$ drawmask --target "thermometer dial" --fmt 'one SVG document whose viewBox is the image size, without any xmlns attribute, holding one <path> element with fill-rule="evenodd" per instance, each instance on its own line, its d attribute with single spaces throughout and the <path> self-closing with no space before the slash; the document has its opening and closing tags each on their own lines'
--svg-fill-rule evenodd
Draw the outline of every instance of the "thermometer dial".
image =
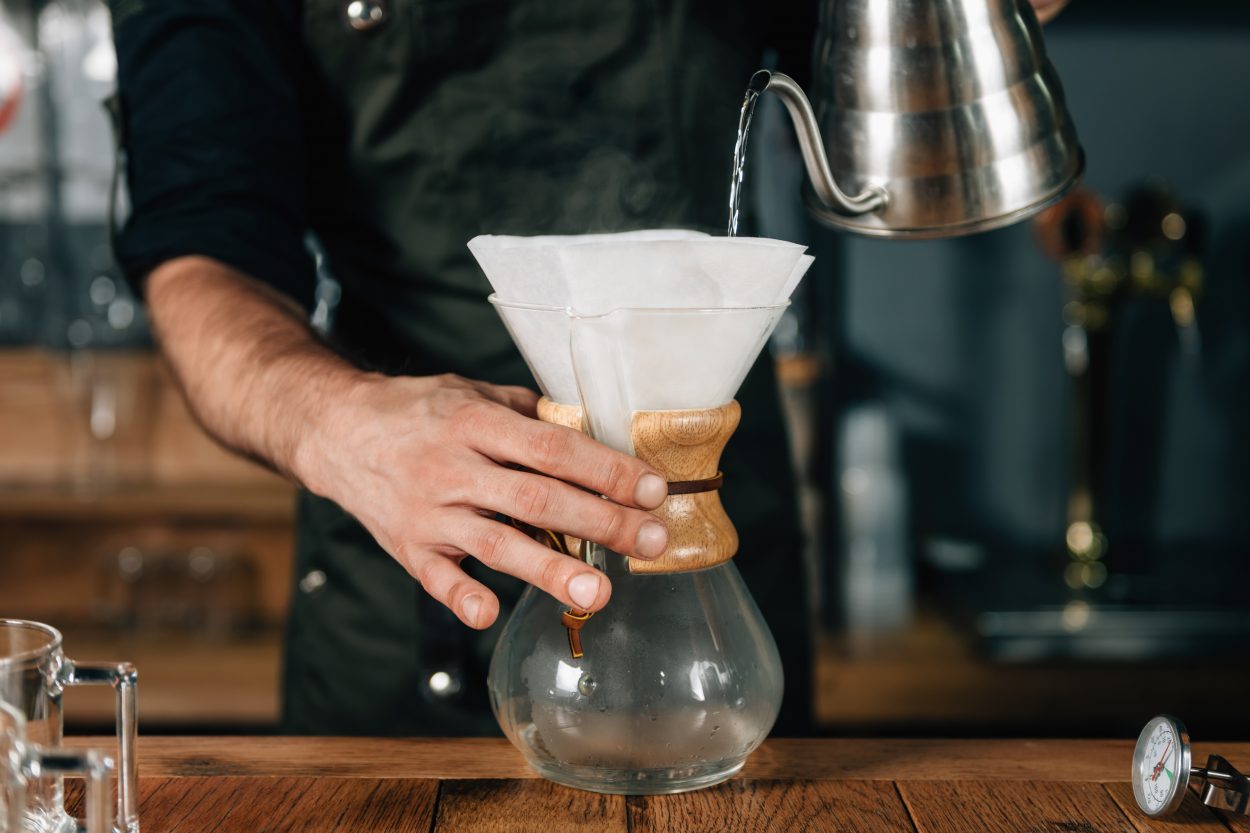
<svg viewBox="0 0 1250 833">
<path fill-rule="evenodd" d="M 1191 748 L 1188 733 L 1180 720 L 1162 714 L 1148 722 L 1138 738 L 1132 763 L 1132 781 L 1135 798 L 1142 811 L 1153 817 L 1163 816 L 1176 810 L 1183 801 L 1191 772 Z"/>
</svg>

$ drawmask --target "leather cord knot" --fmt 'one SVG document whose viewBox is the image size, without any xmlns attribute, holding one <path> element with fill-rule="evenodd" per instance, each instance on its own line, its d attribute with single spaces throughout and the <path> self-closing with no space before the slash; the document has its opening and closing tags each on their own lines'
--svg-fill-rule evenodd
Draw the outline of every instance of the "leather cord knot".
<svg viewBox="0 0 1250 833">
<path fill-rule="evenodd" d="M 581 659 L 584 655 L 580 634 L 581 627 L 592 617 L 593 613 L 577 608 L 571 608 L 562 612 L 561 621 L 567 632 L 570 652 L 573 659 Z M 549 529 L 536 527 L 515 519 L 511 519 L 512 526 L 562 555 L 573 557 L 566 544 L 564 536 Z"/>
<path fill-rule="evenodd" d="M 581 628 L 593 614 L 587 611 L 574 608 L 563 612 L 561 620 L 566 629 L 572 658 L 579 659 L 584 656 L 580 636 Z"/>
</svg>

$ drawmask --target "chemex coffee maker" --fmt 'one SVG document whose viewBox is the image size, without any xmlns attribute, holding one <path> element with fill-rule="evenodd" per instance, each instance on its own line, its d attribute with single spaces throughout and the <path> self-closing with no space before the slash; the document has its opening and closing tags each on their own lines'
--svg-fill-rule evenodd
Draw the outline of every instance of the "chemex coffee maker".
<svg viewBox="0 0 1250 833">
<path fill-rule="evenodd" d="M 669 548 L 655 561 L 635 560 L 553 531 L 538 531 L 539 539 L 604 571 L 614 586 L 610 603 L 594 615 L 566 607 L 533 586 L 526 590 L 500 637 L 487 681 L 496 715 L 505 732 L 539 773 L 557 782 L 605 793 L 674 793 L 716 783 L 733 775 L 772 728 L 780 706 L 783 681 L 777 646 L 733 563 L 739 540 L 718 496 L 720 453 L 739 422 L 739 407 L 733 398 L 788 303 L 788 298 L 812 260 L 798 244 L 770 240 L 710 237 L 699 233 L 669 230 L 575 237 L 477 237 L 469 245 L 495 289 L 492 301 L 542 389 L 539 418 L 587 433 L 610 447 L 640 457 L 669 479 L 669 497 L 657 511 L 669 530 Z"/>
<path fill-rule="evenodd" d="M 1026 0 L 827 0 L 817 37 L 819 117 L 799 87 L 782 73 L 757 72 L 746 95 L 735 154 L 729 238 L 674 230 L 566 237 L 477 237 L 468 245 L 495 289 L 492 301 L 544 393 L 539 418 L 581 431 L 618 450 L 639 456 L 669 479 L 669 498 L 656 512 L 669 528 L 669 549 L 655 562 L 636 561 L 553 530 L 531 530 L 536 538 L 607 573 L 614 585 L 611 602 L 592 616 L 529 587 L 506 625 L 493 657 L 488 681 L 494 709 L 502 729 L 541 775 L 559 783 L 606 793 L 649 794 L 698 789 L 731 778 L 770 731 L 779 710 L 784 679 L 775 642 L 733 563 L 739 540 L 719 498 L 719 457 L 740 419 L 735 392 L 762 349 L 811 261 L 800 245 L 734 235 L 750 113 L 762 92 L 779 93 L 794 119 L 811 182 L 807 205 L 820 220 L 839 228 L 888 237 L 947 237 L 1006 225 L 1056 201 L 1077 179 L 1083 162 L 1054 72 L 1044 58 L 1038 24 Z"/>
</svg>

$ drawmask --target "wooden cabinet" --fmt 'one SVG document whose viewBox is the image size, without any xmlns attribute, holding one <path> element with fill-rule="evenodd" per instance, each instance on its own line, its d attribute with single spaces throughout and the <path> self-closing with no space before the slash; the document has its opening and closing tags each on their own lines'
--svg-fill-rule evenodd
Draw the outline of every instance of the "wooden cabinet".
<svg viewBox="0 0 1250 833">
<path fill-rule="evenodd" d="M 65 631 L 67 654 L 83 659 L 134 660 L 141 672 L 141 719 L 145 726 L 269 728 L 277 720 L 280 635 L 290 592 L 295 490 L 281 478 L 220 448 L 198 428 L 161 360 L 150 352 L 68 355 L 32 350 L 0 351 L 0 616 L 40 619 Z M 72 691 L 67 700 L 69 724 L 102 725 L 112 718 L 108 691 Z"/>
</svg>

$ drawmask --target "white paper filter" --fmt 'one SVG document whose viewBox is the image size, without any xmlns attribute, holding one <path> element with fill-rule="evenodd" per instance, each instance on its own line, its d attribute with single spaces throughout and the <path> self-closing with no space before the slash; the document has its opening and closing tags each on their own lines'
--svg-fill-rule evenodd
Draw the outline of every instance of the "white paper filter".
<svg viewBox="0 0 1250 833">
<path fill-rule="evenodd" d="M 640 244 L 671 240 L 685 240 L 708 236 L 699 232 L 683 230 L 643 230 L 611 234 L 524 237 L 501 235 L 480 235 L 469 241 L 468 246 L 489 280 L 496 295 L 502 300 L 529 304 L 565 307 L 570 305 L 569 284 L 560 261 L 560 253 L 574 247 L 597 244 Z"/>
<path fill-rule="evenodd" d="M 654 230 L 619 234 L 551 237 L 476 236 L 468 245 L 496 292 L 492 299 L 545 395 L 560 403 L 584 405 L 593 435 L 621 450 L 631 451 L 630 424 L 634 411 L 716 407 L 732 399 L 812 260 L 797 243 L 757 238 L 720 238 L 682 230 Z"/>
<path fill-rule="evenodd" d="M 762 307 L 713 310 L 676 310 L 620 309 L 601 316 L 571 317 L 572 362 L 591 436 L 612 447 L 632 454 L 632 416 L 635 412 L 717 407 L 731 401 L 787 305 Z"/>
<path fill-rule="evenodd" d="M 769 305 L 786 302 L 792 290 L 791 275 L 804 257 L 804 247 L 782 241 L 764 241 L 756 239 L 707 237 L 687 240 L 658 240 L 642 244 L 630 241 L 615 241 L 568 247 L 560 251 L 561 270 L 568 292 L 565 304 L 581 315 L 601 314 L 624 308 L 731 308 Z"/>
<path fill-rule="evenodd" d="M 570 342 L 570 318 L 566 307 L 510 304 L 492 295 L 490 300 L 501 317 L 510 336 L 519 349 L 543 394 L 554 401 L 564 404 L 578 404 L 580 399 L 571 361 Z"/>
</svg>

